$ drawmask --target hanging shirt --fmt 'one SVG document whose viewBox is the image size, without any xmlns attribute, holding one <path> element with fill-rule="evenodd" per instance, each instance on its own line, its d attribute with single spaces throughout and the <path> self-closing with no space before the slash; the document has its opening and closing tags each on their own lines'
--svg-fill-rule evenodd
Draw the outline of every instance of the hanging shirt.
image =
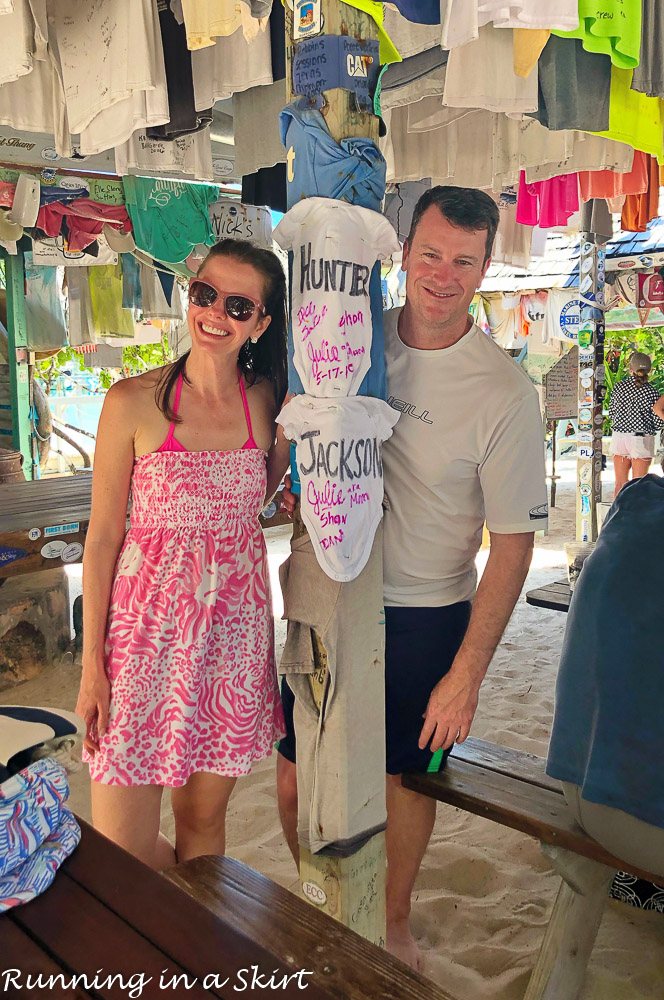
<svg viewBox="0 0 664 1000">
<path fill-rule="evenodd" d="M 548 293 L 543 336 L 544 341 L 548 343 L 551 339 L 564 340 L 573 343 L 578 343 L 579 309 L 578 292 L 572 289 L 563 289 L 551 288 Z"/>
<path fill-rule="evenodd" d="M 613 65 L 612 70 L 610 96 L 610 120 L 609 129 L 605 131 L 598 130 L 597 134 L 631 145 L 635 149 L 645 152 L 657 157 L 660 162 L 664 162 L 664 117 L 662 111 L 662 102 L 657 98 L 652 98 L 631 89 L 632 70 L 620 69 Z"/>
<path fill-rule="evenodd" d="M 48 237 L 54 238 L 60 235 L 63 221 L 66 220 L 68 235 L 68 249 L 73 252 L 83 250 L 92 244 L 102 232 L 104 224 L 108 223 L 125 234 L 132 231 L 132 223 L 124 206 L 115 206 L 97 202 L 87 198 L 77 198 L 65 203 L 59 201 L 46 203 L 39 210 L 37 225 Z"/>
<path fill-rule="evenodd" d="M 62 271 L 57 267 L 34 265 L 32 252 L 26 252 L 25 257 L 26 287 L 25 310 L 28 349 L 35 351 L 47 351 L 60 350 L 66 345 L 67 337 L 63 298 L 61 290 L 62 282 Z"/>
<path fill-rule="evenodd" d="M 556 0 L 552 5 L 551 0 L 440 0 L 440 6 L 442 26 L 441 44 L 443 48 L 450 49 L 462 46 L 478 37 L 480 28 L 492 22 L 496 27 L 505 28 L 551 29 L 558 28 L 565 30 L 577 28 L 579 24 L 578 0 Z"/>
<path fill-rule="evenodd" d="M 395 5 L 403 17 L 413 22 L 429 25 L 436 25 L 440 24 L 440 0 L 395 0 Z"/>
<path fill-rule="evenodd" d="M 635 68 L 632 79 L 631 88 L 652 97 L 664 98 L 664 11 L 660 0 L 642 0 L 643 4 L 640 57 L 639 65 Z"/>
<path fill-rule="evenodd" d="M 182 11 L 188 48 L 194 50 L 209 46 L 213 46 L 217 37 L 232 35 L 242 24 L 241 3 L 237 0 L 182 0 Z"/>
<path fill-rule="evenodd" d="M 203 111 L 211 107 L 216 101 L 230 98 L 235 93 L 257 86 L 268 85 L 273 83 L 270 32 L 269 28 L 265 31 L 260 31 L 253 41 L 248 42 L 241 31 L 232 35 L 218 37 L 214 45 L 192 52 L 192 64 L 196 111 Z"/>
<path fill-rule="evenodd" d="M 308 198 L 295 205 L 280 222 L 274 232 L 274 239 L 284 249 L 293 251 L 293 276 L 291 288 L 291 306 L 295 365 L 307 394 L 317 397 L 346 396 L 356 394 L 371 362 L 372 319 L 369 292 L 369 278 L 375 261 L 399 250 L 400 245 L 391 224 L 379 213 L 328 198 Z"/>
<path fill-rule="evenodd" d="M 579 39 L 560 38 L 552 34 L 541 55 L 538 64 L 538 109 L 532 116 L 548 129 L 556 130 L 571 129 L 597 132 L 609 128 L 610 120 L 609 100 L 612 64 L 608 56 L 586 51 Z"/>
<path fill-rule="evenodd" d="M 96 334 L 100 337 L 125 337 L 133 339 L 134 329 L 132 311 L 122 308 L 123 289 L 121 263 L 114 265 L 97 266 L 90 268 L 90 293 Z"/>
<path fill-rule="evenodd" d="M 645 232 L 650 221 L 658 216 L 659 204 L 659 169 L 655 157 L 648 157 L 646 167 L 648 180 L 646 190 L 640 193 L 627 194 L 622 210 L 621 219 L 621 228 L 626 231 Z"/>
<path fill-rule="evenodd" d="M 68 300 L 68 333 L 70 346 L 74 348 L 96 343 L 96 337 L 89 278 L 90 269 L 83 267 L 66 267 L 65 271 Z M 134 258 L 128 253 L 122 257 L 130 257 L 133 262 Z M 123 263 L 123 290 L 125 276 Z M 125 304 L 123 291 L 123 308 L 128 308 Z"/>
<path fill-rule="evenodd" d="M 198 132 L 210 125 L 213 118 L 211 107 L 201 111 L 196 110 L 195 105 L 191 56 L 187 46 L 187 37 L 184 25 L 178 22 L 168 0 L 157 0 L 162 47 L 164 55 L 169 111 L 169 120 L 166 124 L 149 127 L 146 134 L 151 138 L 173 140 L 185 135 Z"/>
<path fill-rule="evenodd" d="M 403 60 L 418 53 L 440 45 L 440 10 L 437 0 L 438 12 L 438 22 L 434 24 L 425 24 L 413 21 L 386 5 L 384 24 L 386 30 L 399 52 Z M 393 66 L 398 66 L 396 62 Z"/>
<path fill-rule="evenodd" d="M 454 47 L 449 54 L 443 103 L 452 107 L 479 108 L 516 115 L 520 115 L 538 110 L 537 80 L 533 73 L 526 79 L 515 76 L 513 64 L 513 42 L 511 29 L 501 29 L 487 25 L 479 29 L 478 37 L 459 47 Z"/>
<path fill-rule="evenodd" d="M 418 350 L 404 345 L 397 331 L 399 308 L 385 315 L 388 403 L 402 415 L 383 451 L 386 501 L 384 548 L 385 603 L 398 606 L 443 606 L 473 598 L 476 585 L 475 558 L 480 546 L 484 520 L 489 530 L 499 533 L 531 532 L 546 527 L 546 497 L 543 427 L 537 394 L 526 373 L 476 325 L 453 346 L 439 350 Z"/>
<path fill-rule="evenodd" d="M 660 393 L 650 381 L 638 386 L 635 377 L 631 375 L 616 383 L 612 389 L 609 406 L 609 418 L 614 432 L 647 435 L 654 435 L 663 425 L 662 420 L 653 413 L 652 407 L 660 397 Z"/>
<path fill-rule="evenodd" d="M 578 186 L 578 174 L 560 175 L 549 180 L 527 184 L 524 171 L 522 170 L 519 185 L 516 221 L 521 224 L 546 228 L 566 225 L 570 216 L 579 209 Z"/>
<path fill-rule="evenodd" d="M 385 184 L 385 162 L 376 144 L 370 139 L 361 137 L 345 139 L 338 143 L 333 139 L 321 113 L 314 109 L 301 109 L 294 102 L 284 108 L 279 117 L 281 139 L 286 150 L 287 170 L 287 192 L 289 208 L 305 198 L 324 194 L 325 198 L 340 199 L 380 212 Z"/>
<path fill-rule="evenodd" d="M 209 215 L 209 205 L 218 198 L 218 187 L 210 185 L 196 185 L 175 181 L 129 176 L 123 181 L 128 212 L 134 227 L 134 236 L 137 246 L 159 260 L 169 262 L 180 262 L 185 260 L 197 244 L 211 245 L 215 242 Z"/>
<path fill-rule="evenodd" d="M 296 459 L 301 485 L 301 513 L 311 537 L 318 562 L 325 573 L 337 582 L 347 582 L 356 578 L 368 561 L 376 528 L 382 517 L 383 483 L 382 444 L 391 434 L 399 415 L 382 400 L 362 397 L 333 400 L 296 396 L 281 411 L 277 419 L 287 438 L 296 441 Z"/>
<path fill-rule="evenodd" d="M 515 27 L 513 30 L 514 66 L 515 75 L 527 78 L 538 63 L 540 56 L 550 37 L 550 29 L 546 28 L 532 29 Z"/>
<path fill-rule="evenodd" d="M 662 762 L 664 758 L 664 730 L 661 710 L 664 699 L 664 657 L 658 608 L 664 550 L 664 478 L 652 474 L 631 481 L 619 492 L 604 523 L 593 552 L 586 560 L 570 606 L 557 681 L 554 718 L 546 771 L 553 777 L 579 786 L 584 799 L 627 812 L 647 823 L 664 828 L 664 799 L 662 795 Z"/>
<path fill-rule="evenodd" d="M 214 177 L 212 163 L 211 145 L 209 129 L 192 135 L 188 135 L 169 141 L 147 137 L 145 131 L 135 131 L 127 142 L 115 148 L 115 159 L 116 173 L 120 176 L 125 176 L 132 170 L 160 173 L 177 173 L 189 175 L 196 181 L 212 181 Z"/>
<path fill-rule="evenodd" d="M 648 164 L 650 159 L 648 155 L 635 150 L 632 171 L 621 173 L 613 171 L 586 171 L 579 173 L 579 182 L 581 197 L 584 202 L 596 198 L 614 199 L 629 194 L 639 194 L 644 192 L 648 189 L 649 181 Z"/>
<path fill-rule="evenodd" d="M 556 33 L 568 37 L 580 38 L 585 49 L 591 52 L 603 53 L 610 56 L 614 66 L 629 70 L 638 65 L 641 40 L 642 0 L 578 0 L 579 26 L 572 31 L 564 31 L 553 28 Z"/>
<path fill-rule="evenodd" d="M 80 133 L 80 153 L 91 155 L 126 142 L 135 130 L 168 122 L 169 112 L 164 59 L 157 6 L 152 0 L 136 0 L 130 6 L 122 0 L 100 0 L 89 8 L 88 16 L 81 17 L 79 0 L 59 0 L 52 7 L 64 82 L 69 125 L 72 133 Z"/>
</svg>

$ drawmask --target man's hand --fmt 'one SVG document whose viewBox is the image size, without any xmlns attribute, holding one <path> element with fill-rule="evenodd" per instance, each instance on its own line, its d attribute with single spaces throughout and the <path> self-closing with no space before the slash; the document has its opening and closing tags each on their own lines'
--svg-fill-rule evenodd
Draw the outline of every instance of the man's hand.
<svg viewBox="0 0 664 1000">
<path fill-rule="evenodd" d="M 297 496 L 291 491 L 292 483 L 291 476 L 287 473 L 284 477 L 284 487 L 282 493 L 282 500 L 280 505 L 281 509 L 286 511 L 289 517 L 292 517 L 294 512 L 297 500 Z"/>
<path fill-rule="evenodd" d="M 435 754 L 441 747 L 448 750 L 455 742 L 461 743 L 467 738 L 477 706 L 480 684 L 460 665 L 453 664 L 447 675 L 441 679 L 432 692 L 424 716 L 425 721 L 419 739 L 419 749 L 425 749 L 430 742 L 430 751 Z"/>
</svg>

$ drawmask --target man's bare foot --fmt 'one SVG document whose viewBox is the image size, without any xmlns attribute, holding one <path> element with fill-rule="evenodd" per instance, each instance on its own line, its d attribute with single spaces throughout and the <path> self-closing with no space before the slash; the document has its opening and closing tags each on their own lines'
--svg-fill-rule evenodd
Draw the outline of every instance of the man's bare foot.
<svg viewBox="0 0 664 1000">
<path fill-rule="evenodd" d="M 408 918 L 388 923 L 386 935 L 386 950 L 416 971 L 421 972 L 423 967 L 423 955 L 412 934 L 410 927 Z"/>
</svg>

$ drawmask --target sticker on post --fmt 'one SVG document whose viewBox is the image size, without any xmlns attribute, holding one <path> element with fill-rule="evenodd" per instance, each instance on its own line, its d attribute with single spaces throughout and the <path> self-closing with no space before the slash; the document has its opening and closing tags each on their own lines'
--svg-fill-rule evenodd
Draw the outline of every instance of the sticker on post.
<svg viewBox="0 0 664 1000">
<path fill-rule="evenodd" d="M 74 542 L 67 545 L 62 551 L 61 558 L 64 563 L 73 563 L 79 561 L 83 553 L 83 545 L 78 542 Z"/>
<path fill-rule="evenodd" d="M 57 525 L 46 527 L 44 530 L 44 536 L 47 537 L 65 534 L 78 533 L 80 529 L 79 522 L 74 522 L 67 524 Z"/>
<path fill-rule="evenodd" d="M 590 484 L 592 479 L 592 468 L 591 463 L 587 462 L 582 465 L 579 471 L 579 479 L 580 483 L 585 484 Z"/>
<path fill-rule="evenodd" d="M 295 6 L 293 26 L 295 38 L 307 37 L 318 34 L 321 30 L 321 0 L 298 0 Z"/>
<path fill-rule="evenodd" d="M 54 559 L 59 558 L 68 545 L 64 540 L 54 540 L 46 543 L 40 550 L 43 558 L 48 559 Z"/>
<path fill-rule="evenodd" d="M 41 529 L 37 527 L 33 527 L 28 532 L 28 538 L 32 541 L 38 540 L 41 536 Z"/>
<path fill-rule="evenodd" d="M 28 555 L 26 551 L 18 548 L 10 547 L 0 546 L 0 568 L 5 565 L 12 562 L 25 558 Z"/>
<path fill-rule="evenodd" d="M 312 881 L 307 881 L 302 884 L 302 891 L 304 896 L 309 900 L 317 905 L 322 906 L 327 902 L 327 897 L 325 892 L 319 885 Z"/>
<path fill-rule="evenodd" d="M 579 445 L 577 452 L 577 457 L 582 460 L 587 459 L 593 460 L 594 452 L 593 448 L 586 445 Z"/>
</svg>

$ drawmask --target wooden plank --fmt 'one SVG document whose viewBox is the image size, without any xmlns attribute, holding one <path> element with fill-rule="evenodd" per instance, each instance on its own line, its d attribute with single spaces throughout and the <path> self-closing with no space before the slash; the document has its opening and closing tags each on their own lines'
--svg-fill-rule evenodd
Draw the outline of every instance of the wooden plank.
<svg viewBox="0 0 664 1000">
<path fill-rule="evenodd" d="M 464 743 L 455 745 L 451 754 L 455 759 L 484 768 L 486 770 L 512 777 L 536 786 L 548 789 L 557 794 L 562 795 L 562 789 L 559 781 L 546 775 L 546 759 L 530 753 L 517 750 L 475 738 L 470 737 Z"/>
<path fill-rule="evenodd" d="M 92 895 L 128 926 L 147 937 L 154 946 L 202 981 L 206 975 L 214 973 L 233 982 L 239 969 L 248 969 L 257 964 L 263 973 L 291 974 L 309 965 L 295 963 L 291 927 L 284 927 L 287 945 L 280 953 L 270 949 L 267 940 L 255 925 L 260 915 L 247 897 L 242 903 L 244 911 L 242 928 L 236 927 L 232 915 L 224 910 L 217 915 L 163 877 L 143 864 L 79 819 L 83 835 L 79 846 L 61 867 L 62 874 Z M 302 981 L 311 983 L 306 994 L 312 1000 L 322 1000 L 327 996 L 310 978 Z M 302 996 L 295 980 L 278 993 L 287 998 Z M 273 909 L 268 905 L 271 920 L 275 919 Z M 301 903 L 301 907 L 310 913 L 309 905 Z M 226 996 L 231 994 L 214 990 L 215 994 Z"/>
<path fill-rule="evenodd" d="M 70 970 L 93 977 L 100 969 L 107 976 L 123 976 L 125 982 L 133 977 L 138 985 L 142 973 L 145 983 L 150 976 L 152 987 L 158 986 L 162 972 L 167 980 L 192 970 L 183 968 L 151 943 L 149 939 L 124 921 L 83 888 L 59 872 L 50 887 L 33 901 L 16 908 L 12 920 Z M 106 1000 L 126 1000 L 128 992 L 117 979 L 95 987 L 95 994 Z M 198 983 L 185 993 L 192 1000 L 208 1000 L 213 994 Z M 142 899 L 140 913 L 147 913 L 154 904 L 149 896 Z M 105 864 L 103 871 L 104 877 L 110 881 L 114 876 L 113 868 Z M 167 918 L 177 921 L 177 910 Z M 219 946 L 224 947 L 220 937 Z"/>
<path fill-rule="evenodd" d="M 526 593 L 526 602 L 532 606 L 541 607 L 546 609 L 567 612 L 571 599 L 571 593 L 568 586 L 558 583 L 535 589 Z"/>
<path fill-rule="evenodd" d="M 322 911 L 234 859 L 208 856 L 197 858 L 179 865 L 167 872 L 167 877 L 233 926 L 239 932 L 254 933 L 274 955 L 292 955 L 295 967 L 311 970 L 316 974 L 307 981 L 320 984 L 326 997 L 356 1000 L 452 1000 L 451 995 Z"/>
<path fill-rule="evenodd" d="M 573 818 L 563 796 L 555 792 L 449 757 L 445 770 L 437 774 L 405 773 L 402 780 L 404 787 L 535 837 L 545 843 L 559 846 L 613 868 L 624 870 L 628 867 L 631 873 L 647 880 L 657 882 L 657 876 L 634 867 L 616 858 L 585 833 Z"/>
<path fill-rule="evenodd" d="M 34 940 L 13 921 L 14 914 L 18 912 L 18 908 L 0 916 L 0 992 L 5 992 L 11 995 L 19 989 L 24 989 L 28 976 L 36 977 L 40 975 L 47 977 L 65 973 L 65 981 L 69 983 L 71 974 L 65 969 L 57 964 Z M 57 985 L 50 989 L 45 989 L 45 994 L 52 1000 L 85 1000 L 94 995 L 80 988 L 61 990 Z M 20 971 L 20 977 L 16 982 L 5 978 L 4 972 L 16 969 Z M 33 996 L 35 991 L 31 990 Z"/>
<path fill-rule="evenodd" d="M 17 549 L 26 553 L 26 555 L 11 562 L 0 562 L 0 579 L 14 577 L 25 574 L 58 568 L 62 568 L 64 564 L 59 556 L 55 558 L 45 558 L 41 553 L 43 546 L 50 541 L 63 541 L 68 546 L 74 542 L 84 546 L 89 522 L 79 522 L 80 530 L 71 534 L 58 535 L 46 538 L 42 534 L 39 539 L 31 540 L 25 530 L 0 534 L 0 550 L 4 547 Z M 82 551 L 80 557 L 69 561 L 75 563 L 82 561 Z"/>
</svg>

